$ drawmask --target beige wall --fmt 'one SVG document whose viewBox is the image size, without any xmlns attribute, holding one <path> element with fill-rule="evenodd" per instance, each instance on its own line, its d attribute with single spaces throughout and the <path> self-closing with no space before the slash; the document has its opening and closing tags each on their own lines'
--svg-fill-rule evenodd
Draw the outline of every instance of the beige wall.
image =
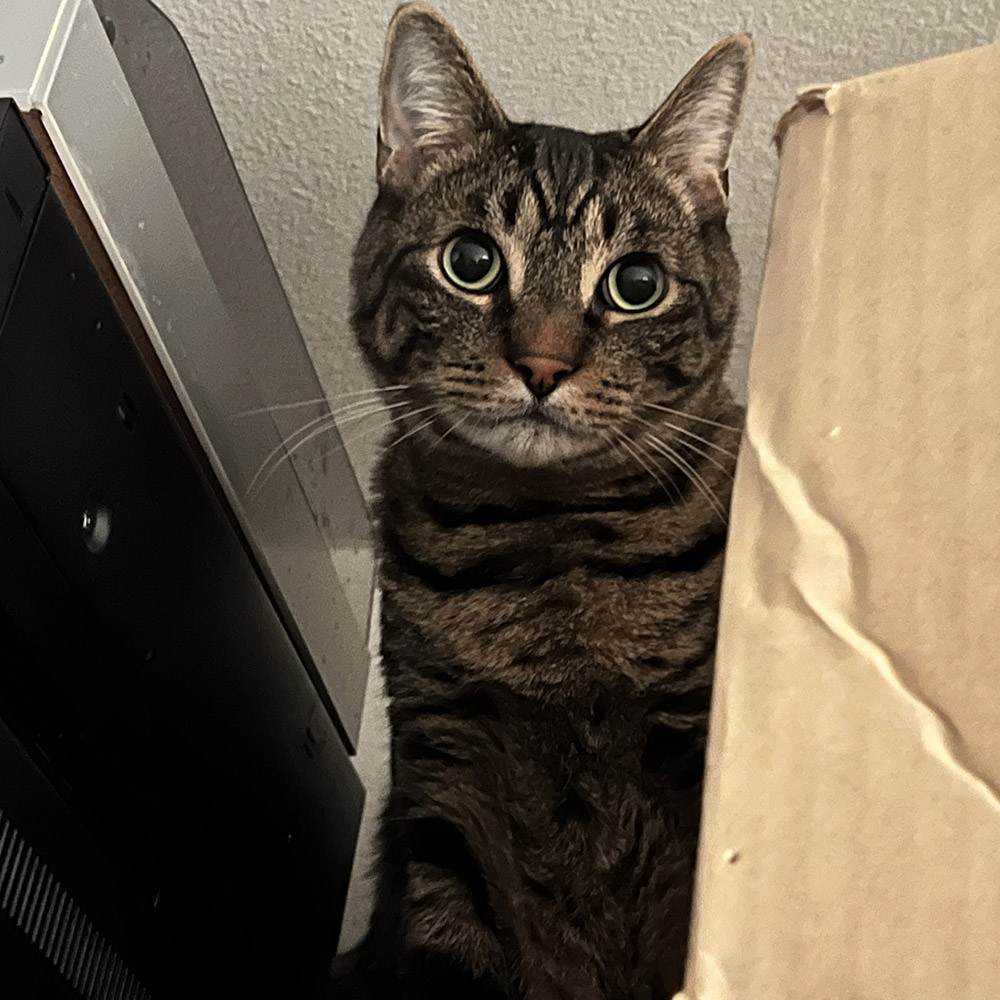
<svg viewBox="0 0 1000 1000">
<path fill-rule="evenodd" d="M 770 144 L 772 123 L 801 85 L 846 77 L 991 41 L 1000 34 L 1000 0 L 838 0 L 764 0 L 760 3 L 680 0 L 605 3 L 601 0 L 506 0 L 502 2 L 441 1 L 440 9 L 455 24 L 509 115 L 588 129 L 619 127 L 643 120 L 702 51 L 733 30 L 750 30 L 757 44 L 757 69 L 732 166 L 732 230 L 745 275 L 743 316 L 733 378 L 742 383 L 767 230 L 775 159 Z M 161 0 L 160 6 L 175 21 L 192 50 L 323 381 L 331 395 L 367 384 L 346 326 L 347 272 L 352 246 L 373 193 L 375 91 L 385 26 L 396 4 L 393 0 Z M 367 436 L 350 448 L 361 475 L 366 480 L 374 438 Z"/>
</svg>

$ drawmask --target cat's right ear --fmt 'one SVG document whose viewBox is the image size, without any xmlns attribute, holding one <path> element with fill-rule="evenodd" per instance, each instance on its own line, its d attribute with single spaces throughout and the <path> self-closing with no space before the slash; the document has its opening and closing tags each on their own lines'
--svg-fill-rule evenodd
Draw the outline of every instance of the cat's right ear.
<svg viewBox="0 0 1000 1000">
<path fill-rule="evenodd" d="M 507 121 L 454 30 L 435 10 L 419 2 L 401 6 L 389 25 L 380 82 L 377 166 L 379 183 L 401 191 L 418 187 L 428 168 L 448 153 L 470 143 L 478 133 L 503 127 Z"/>
<path fill-rule="evenodd" d="M 637 132 L 635 142 L 649 153 L 655 163 L 666 171 L 679 174 L 688 180 L 691 192 L 700 209 L 706 212 L 724 210 L 728 199 L 728 171 L 730 151 L 752 69 L 753 45 L 748 35 L 733 35 L 716 45 L 688 73 L 663 104 Z"/>
</svg>

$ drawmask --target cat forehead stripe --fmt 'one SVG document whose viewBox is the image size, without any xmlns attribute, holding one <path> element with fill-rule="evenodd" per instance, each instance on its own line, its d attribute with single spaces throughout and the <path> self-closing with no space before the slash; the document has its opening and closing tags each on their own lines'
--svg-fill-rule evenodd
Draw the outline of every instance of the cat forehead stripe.
<svg viewBox="0 0 1000 1000">
<path fill-rule="evenodd" d="M 588 179 L 581 182 L 572 194 L 566 205 L 566 211 L 570 227 L 578 224 L 585 210 L 598 195 L 598 186 L 595 181 Z"/>
</svg>

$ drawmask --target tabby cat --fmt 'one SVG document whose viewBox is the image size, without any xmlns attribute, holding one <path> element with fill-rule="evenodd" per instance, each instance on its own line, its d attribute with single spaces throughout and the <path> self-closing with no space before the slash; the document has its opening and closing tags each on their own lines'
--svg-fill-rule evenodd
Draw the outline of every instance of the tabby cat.
<svg viewBox="0 0 1000 1000">
<path fill-rule="evenodd" d="M 707 53 L 645 125 L 597 135 L 507 120 L 453 30 L 431 9 L 416 3 L 400 9 L 390 25 L 381 80 L 377 159 L 379 191 L 358 245 L 353 267 L 354 323 L 362 351 L 398 416 L 377 476 L 382 592 L 382 655 L 392 730 L 391 791 L 382 823 L 378 897 L 372 925 L 337 996 L 533 1000 L 662 1000 L 680 986 L 686 948 L 728 501 L 741 414 L 723 380 L 737 310 L 738 272 L 726 228 L 729 152 L 751 66 L 750 39 L 732 36 Z"/>
</svg>

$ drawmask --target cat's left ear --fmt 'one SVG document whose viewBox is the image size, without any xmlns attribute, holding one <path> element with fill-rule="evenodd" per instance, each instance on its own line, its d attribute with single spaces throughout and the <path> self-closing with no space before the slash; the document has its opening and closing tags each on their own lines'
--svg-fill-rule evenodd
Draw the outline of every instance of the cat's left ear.
<svg viewBox="0 0 1000 1000">
<path fill-rule="evenodd" d="M 725 210 L 728 197 L 728 171 L 730 152 L 752 68 L 754 44 L 748 35 L 734 35 L 725 39 L 708 52 L 686 75 L 663 104 L 637 131 L 633 142 L 649 153 L 658 164 L 685 177 L 699 209 L 708 212 Z"/>
<path fill-rule="evenodd" d="M 378 175 L 380 184 L 403 190 L 418 186 L 430 167 L 442 157 L 473 142 L 480 133 L 504 127 L 508 122 L 453 28 L 434 10 L 422 3 L 408 3 L 398 9 L 389 26 L 380 83 L 378 146 Z"/>
</svg>

